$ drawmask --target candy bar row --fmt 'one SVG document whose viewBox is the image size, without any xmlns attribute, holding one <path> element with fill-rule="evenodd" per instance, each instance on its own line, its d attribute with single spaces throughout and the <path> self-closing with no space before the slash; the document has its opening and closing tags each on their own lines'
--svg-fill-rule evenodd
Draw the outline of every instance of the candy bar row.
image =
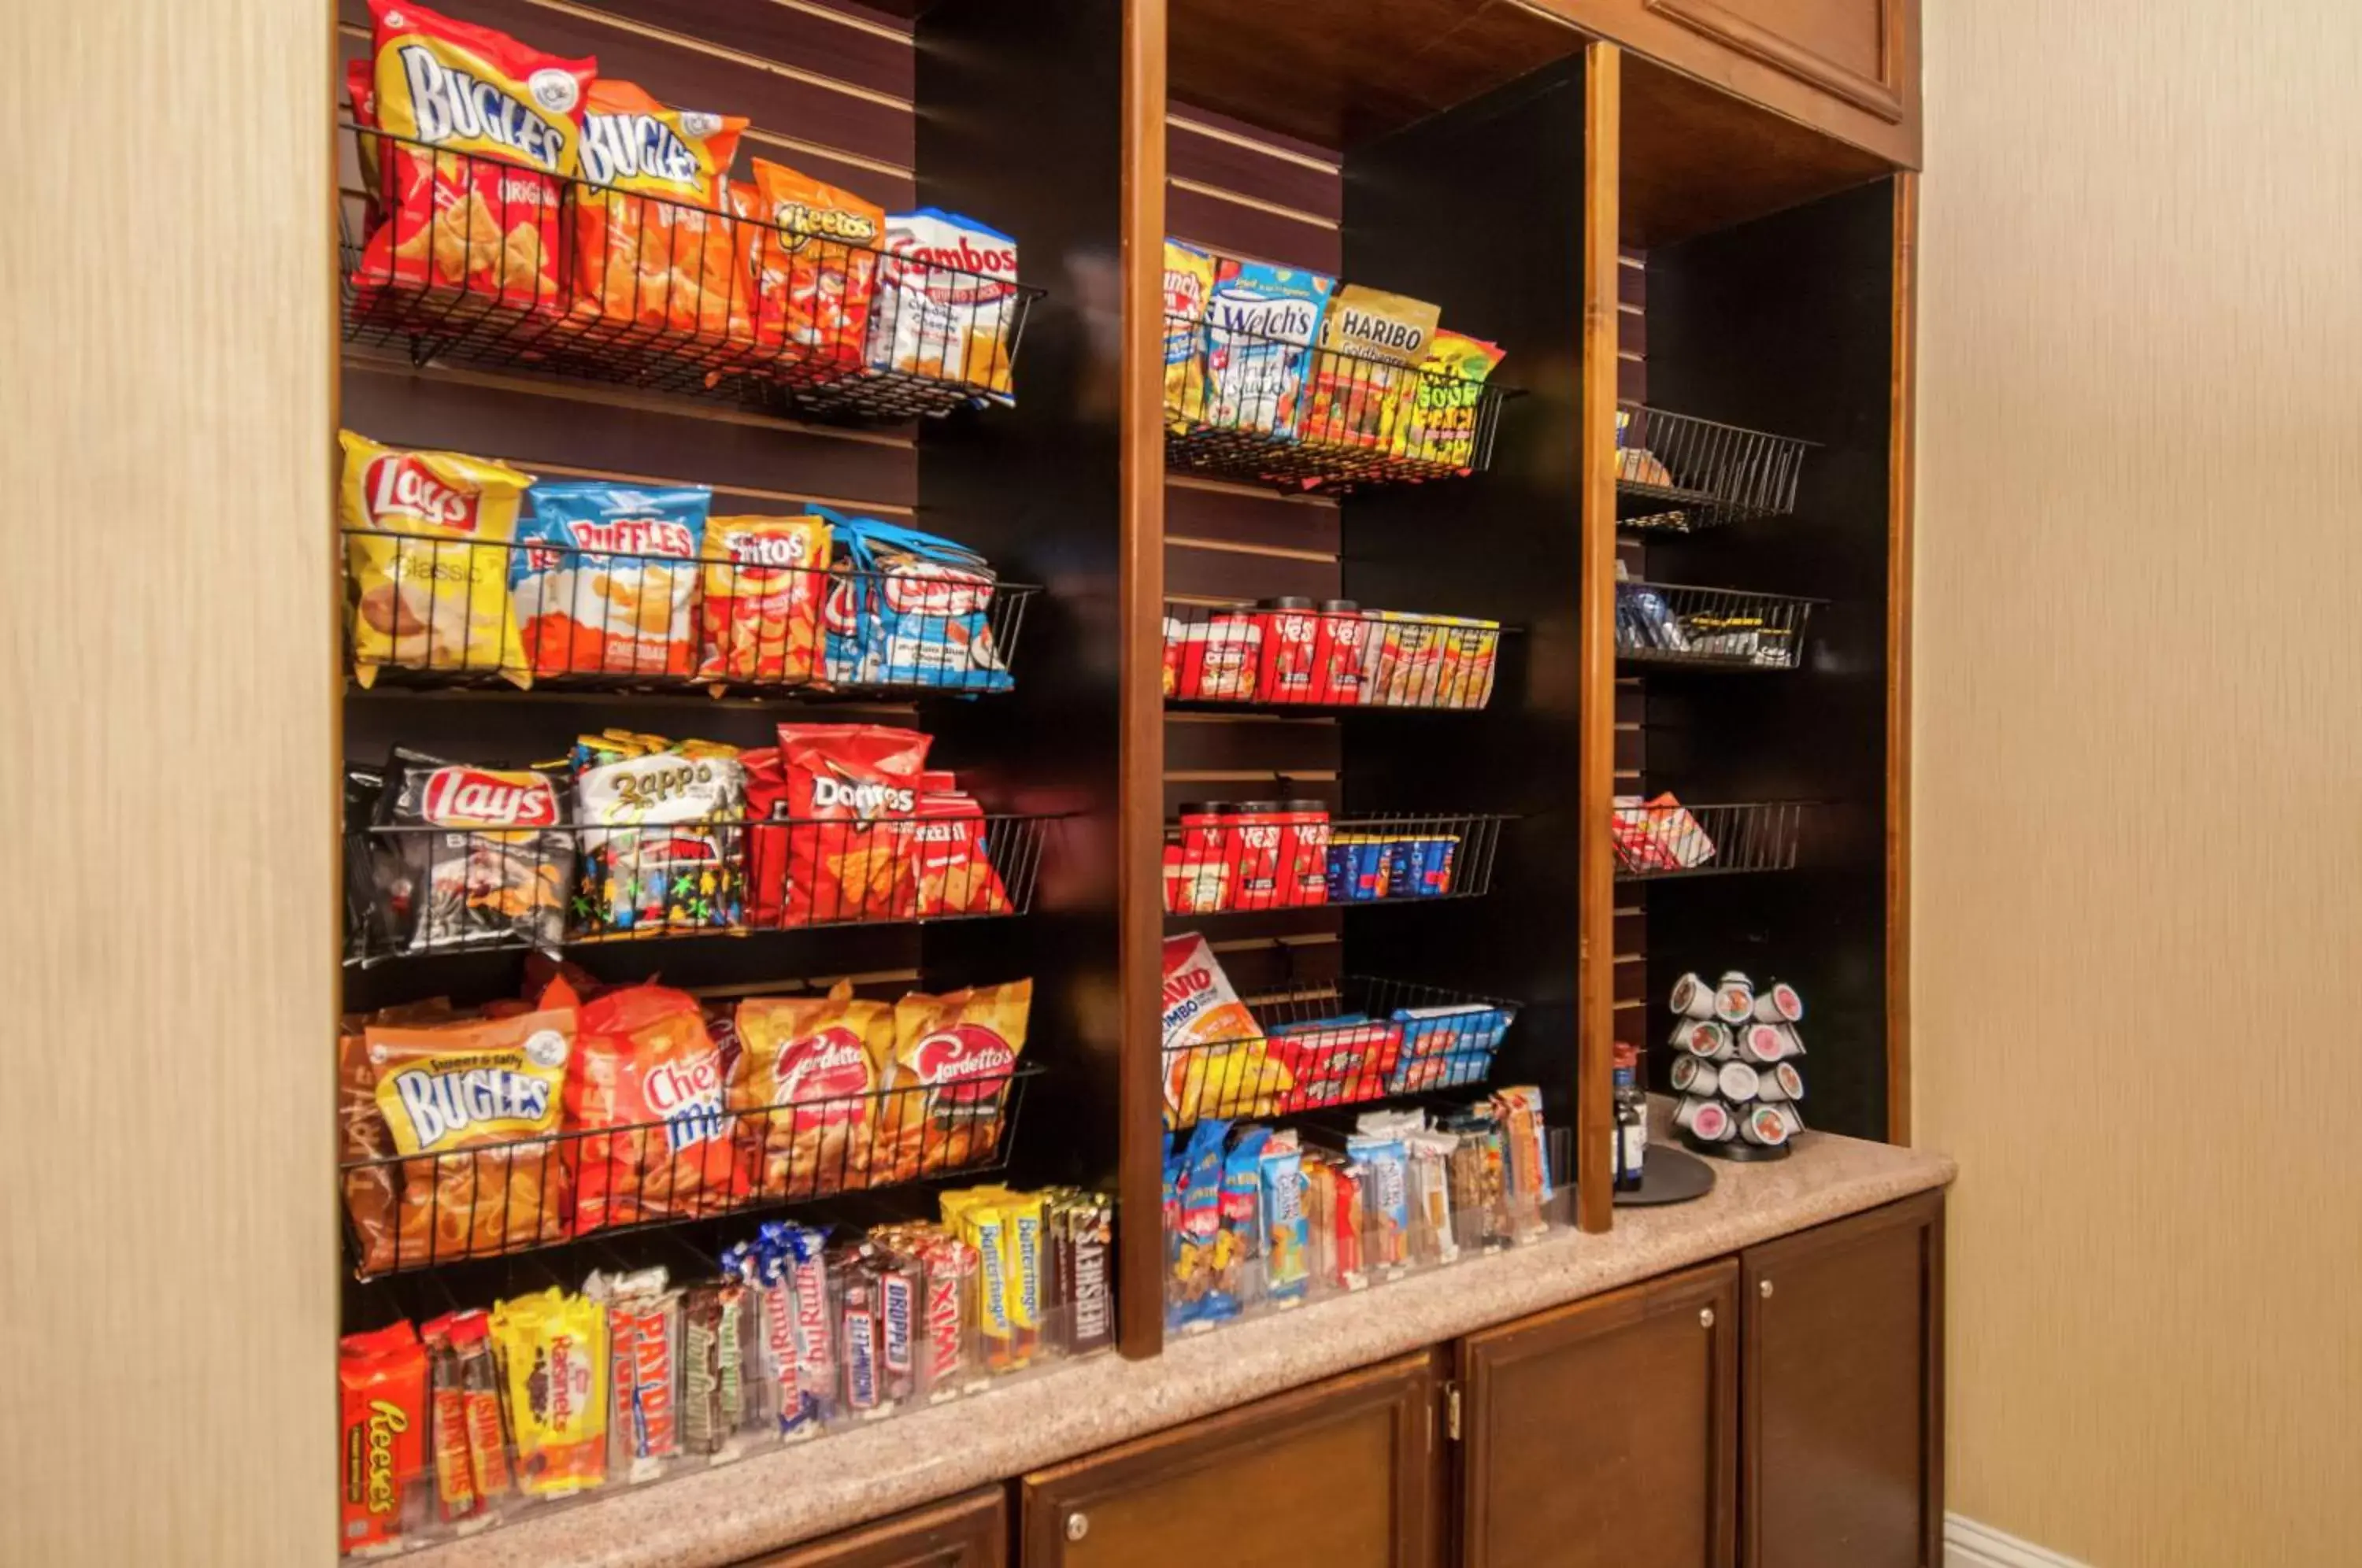
<svg viewBox="0 0 2362 1568">
<path fill-rule="evenodd" d="M 1352 601 L 1282 597 L 1246 609 L 1167 605 L 1164 619 L 1164 693 L 1168 701 L 1291 705 L 1482 709 L 1492 695 L 1502 627 L 1492 621 L 1363 610 Z"/>
<path fill-rule="evenodd" d="M 1029 591 L 1001 586 L 986 559 L 958 544 L 908 527 L 811 506 L 792 516 L 713 516 L 709 488 L 544 480 L 502 463 L 451 452 L 396 449 L 346 431 L 339 514 L 345 545 L 350 659 L 355 681 L 370 688 L 388 670 L 435 680 L 626 684 L 709 689 L 937 690 L 973 695 L 1007 691 L 1013 683 L 1006 664 Z"/>
<path fill-rule="evenodd" d="M 827 1230 L 775 1221 L 723 1253 L 710 1276 L 681 1280 L 662 1266 L 630 1273 L 592 1272 L 578 1294 L 559 1287 L 348 1336 L 339 1346 L 341 1545 L 347 1552 L 378 1552 L 476 1530 L 551 1502 L 722 1463 L 830 1430 L 987 1390 L 999 1378 L 1113 1343 L 1113 1207 L 1108 1197 L 1063 1188 L 1027 1193 L 980 1187 L 941 1194 L 941 1223 L 893 1223 L 835 1239 Z"/>
<path fill-rule="evenodd" d="M 1488 890 L 1500 816 L 1411 816 L 1333 823 L 1324 804 L 1314 800 L 1229 803 L 1183 803 L 1177 826 L 1168 829 L 1164 853 L 1164 905 L 1169 914 L 1254 912 L 1352 903 L 1476 895 Z"/>
</svg>

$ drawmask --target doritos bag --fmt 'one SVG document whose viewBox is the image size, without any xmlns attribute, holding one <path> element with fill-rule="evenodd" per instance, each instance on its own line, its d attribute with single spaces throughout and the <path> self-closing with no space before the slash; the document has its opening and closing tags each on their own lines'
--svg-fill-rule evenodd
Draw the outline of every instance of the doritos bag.
<svg viewBox="0 0 2362 1568">
<path fill-rule="evenodd" d="M 710 518 L 706 528 L 697 678 L 715 684 L 800 685 L 811 680 L 817 669 L 821 608 L 829 576 L 830 525 L 817 515 L 794 517 L 733 516 Z"/>
<path fill-rule="evenodd" d="M 826 381 L 861 370 L 886 216 L 881 207 L 790 169 L 758 159 L 752 160 L 756 203 L 753 265 L 757 294 L 756 347 L 779 358 L 795 381 Z"/>
<path fill-rule="evenodd" d="M 374 113 L 384 137 L 382 221 L 366 242 L 354 282 L 365 291 L 390 286 L 447 306 L 456 293 L 469 304 L 556 316 L 563 312 L 564 289 L 557 260 L 562 183 L 579 171 L 582 103 L 595 73 L 595 61 L 547 56 L 491 28 L 455 20 L 402 0 L 373 0 Z"/>
<path fill-rule="evenodd" d="M 537 482 L 531 491 L 535 513 L 517 532 L 525 547 L 513 552 L 510 586 L 524 653 L 539 675 L 589 674 L 688 678 L 696 665 L 696 646 L 691 610 L 712 491 L 703 486 L 641 488 L 594 481 Z"/>
<path fill-rule="evenodd" d="M 377 1104 L 397 1151 L 404 1159 L 395 1265 L 406 1268 L 541 1246 L 563 1240 L 566 1173 L 557 1148 L 563 1084 L 576 1033 L 575 1013 L 562 1010 L 427 1026 L 369 1025 L 365 1043 L 375 1074 Z"/>
<path fill-rule="evenodd" d="M 750 904 L 757 912 L 776 899 L 784 926 L 895 919 L 913 873 L 911 833 L 931 737 L 917 732 L 874 725 L 806 725 L 780 724 L 778 771 L 755 767 L 749 777 L 750 816 L 789 825 L 752 827 L 756 875 L 782 874 L 784 889 L 758 885 L 750 892 Z"/>
<path fill-rule="evenodd" d="M 709 1035 L 695 999 L 681 991 L 649 984 L 620 988 L 584 1005 L 564 1098 L 568 1130 L 590 1135 L 567 1141 L 574 1196 L 574 1235 L 607 1227 L 716 1214 L 745 1199 L 751 1189 L 725 1100 L 726 1077 L 721 1053 Z"/>
<path fill-rule="evenodd" d="M 877 519 L 843 516 L 821 508 L 833 525 L 834 568 L 824 609 L 823 676 L 836 685 L 913 685 L 944 688 L 972 694 L 1005 691 L 1014 685 L 992 637 L 989 613 L 998 578 L 983 556 L 953 541 Z"/>
<path fill-rule="evenodd" d="M 737 1114 L 742 1141 L 760 1162 L 758 1189 L 767 1200 L 819 1197 L 866 1187 L 875 1095 L 892 1059 L 895 1037 L 894 1009 L 887 1003 L 855 999 L 848 983 L 842 983 L 825 998 L 749 998 L 739 1002 L 734 1017 L 739 1052 L 733 1067 L 729 1104 Z"/>
<path fill-rule="evenodd" d="M 895 1006 L 894 1068 L 873 1154 L 873 1176 L 882 1183 L 956 1170 L 987 1161 L 997 1154 L 1012 1073 L 1025 1043 L 1032 987 L 1031 978 L 1000 985 L 968 988 L 940 995 L 907 994 Z"/>
<path fill-rule="evenodd" d="M 661 334 L 668 339 L 745 343 L 751 339 L 753 286 L 727 206 L 726 179 L 746 119 L 665 107 L 634 83 L 602 78 L 589 88 L 582 130 L 581 171 L 587 183 L 572 187 L 574 316 L 616 329 L 639 329 L 633 341 Z"/>
<path fill-rule="evenodd" d="M 532 683 L 513 618 L 508 583 L 519 503 L 534 477 L 499 463 L 451 452 L 403 451 L 341 430 L 343 459 L 338 523 L 345 532 L 348 578 L 355 599 L 349 631 L 356 680 L 368 688 L 381 667 L 434 672 L 500 674 L 522 688 Z"/>
</svg>

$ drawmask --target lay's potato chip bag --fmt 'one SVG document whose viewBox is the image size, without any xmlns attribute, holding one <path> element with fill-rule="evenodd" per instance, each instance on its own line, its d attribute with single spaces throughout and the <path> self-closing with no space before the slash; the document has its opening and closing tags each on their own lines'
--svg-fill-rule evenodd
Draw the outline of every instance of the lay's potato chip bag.
<svg viewBox="0 0 2362 1568">
<path fill-rule="evenodd" d="M 345 430 L 338 435 L 344 453 L 338 521 L 345 534 L 348 578 L 356 596 L 349 632 L 356 680 L 367 688 L 381 668 L 447 673 L 498 673 L 523 688 L 532 683 L 509 594 L 510 558 L 520 502 L 534 477 L 496 462 L 456 453 L 400 450 Z"/>
<path fill-rule="evenodd" d="M 726 179 L 746 119 L 667 107 L 634 83 L 603 78 L 591 84 L 586 102 L 581 154 L 584 184 L 573 187 L 573 312 L 577 318 L 668 337 L 750 342 L 754 288 L 727 208 Z"/>
<path fill-rule="evenodd" d="M 799 380 L 824 381 L 862 369 L 887 216 L 880 206 L 791 169 L 756 158 L 752 163 L 756 224 L 753 265 L 756 289 L 756 338 L 758 348 L 777 353 Z"/>
</svg>

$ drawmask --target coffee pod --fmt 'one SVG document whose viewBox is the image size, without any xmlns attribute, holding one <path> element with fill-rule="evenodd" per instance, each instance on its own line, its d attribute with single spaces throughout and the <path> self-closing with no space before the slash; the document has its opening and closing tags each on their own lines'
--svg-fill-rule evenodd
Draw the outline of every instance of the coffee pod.
<svg viewBox="0 0 2362 1568">
<path fill-rule="evenodd" d="M 1670 1002 L 1671 1010 L 1681 1016 L 1696 1019 L 1710 1019 L 1716 1014 L 1715 991 L 1694 972 L 1683 974 L 1672 986 Z"/>
<path fill-rule="evenodd" d="M 1673 1048 L 1689 1055 L 1708 1060 L 1727 1060 L 1735 1054 L 1736 1048 L 1731 1032 L 1726 1024 L 1711 1020 L 1688 1021 L 1675 1028 L 1671 1040 Z"/>
<path fill-rule="evenodd" d="M 1789 1054 L 1787 1041 L 1779 1025 L 1760 1021 L 1746 1024 L 1738 1030 L 1737 1040 L 1738 1055 L 1749 1061 L 1766 1065 L 1782 1060 Z"/>
<path fill-rule="evenodd" d="M 1717 1077 L 1717 1088 L 1722 1098 L 1732 1102 L 1743 1103 L 1756 1099 L 1760 1083 L 1760 1076 L 1755 1068 L 1745 1062 L 1730 1061 L 1721 1065 Z"/>
<path fill-rule="evenodd" d="M 1755 1020 L 1767 1023 L 1800 1021 L 1805 1010 L 1801 998 L 1793 987 L 1783 982 L 1776 983 L 1755 995 L 1752 1015 Z"/>
<path fill-rule="evenodd" d="M 1805 1130 L 1800 1111 L 1793 1102 L 1781 1102 L 1773 1107 L 1780 1114 L 1791 1138 Z"/>
<path fill-rule="evenodd" d="M 1776 1026 L 1783 1033 L 1786 1041 L 1788 1056 L 1800 1056 L 1806 1054 L 1801 1032 L 1794 1023 L 1783 1022 Z"/>
<path fill-rule="evenodd" d="M 1771 1102 L 1785 1102 L 1802 1099 L 1805 1092 L 1803 1077 L 1792 1063 L 1783 1062 L 1760 1072 L 1757 1097 L 1760 1100 Z"/>
<path fill-rule="evenodd" d="M 1694 1056 L 1684 1055 L 1674 1060 L 1669 1078 L 1671 1088 L 1676 1094 L 1705 1093 L 1711 1092 L 1716 1079 L 1716 1070 L 1711 1065 Z"/>
<path fill-rule="evenodd" d="M 1749 1021 L 1753 1016 L 1754 995 L 1751 984 L 1745 976 L 1733 972 L 1724 976 L 1715 993 L 1714 1016 L 1726 1023 L 1738 1024 Z"/>
<path fill-rule="evenodd" d="M 1714 1099 L 1698 1099 L 1684 1104 L 1694 1107 L 1685 1130 L 1701 1142 L 1717 1143 L 1729 1141 L 1737 1132 L 1737 1119 L 1727 1107 Z"/>
<path fill-rule="evenodd" d="M 1672 1119 L 1675 1126 L 1682 1131 L 1694 1131 L 1696 1120 L 1702 1111 L 1712 1110 L 1718 1110 L 1722 1109 L 1715 1099 L 1694 1095 L 1683 1099 L 1676 1108 Z M 1702 1077 L 1697 1086 L 1710 1093 L 1712 1086 L 1710 1077 Z"/>
<path fill-rule="evenodd" d="M 1775 1147 L 1784 1144 L 1792 1133 L 1783 1106 L 1760 1104 L 1750 1108 L 1739 1122 L 1739 1134 L 1749 1143 L 1767 1147 Z"/>
</svg>

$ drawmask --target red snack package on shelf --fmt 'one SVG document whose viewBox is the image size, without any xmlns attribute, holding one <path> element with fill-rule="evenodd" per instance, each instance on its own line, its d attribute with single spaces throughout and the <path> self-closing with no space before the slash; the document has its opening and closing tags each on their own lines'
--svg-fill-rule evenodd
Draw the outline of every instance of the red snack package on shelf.
<svg viewBox="0 0 2362 1568">
<path fill-rule="evenodd" d="M 1241 911 L 1266 911 L 1285 906 L 1292 901 L 1284 892 L 1283 882 L 1292 877 L 1292 868 L 1286 866 L 1286 812 L 1281 801 L 1253 801 L 1240 803 L 1226 821 L 1232 892 L 1231 909 Z"/>
<path fill-rule="evenodd" d="M 1320 621 L 1309 598 L 1286 597 L 1263 601 L 1254 613 L 1254 623 L 1259 627 L 1260 662 L 1253 700 L 1264 703 L 1301 704 L 1315 701 L 1319 668 L 1318 655 Z"/>
<path fill-rule="evenodd" d="M 595 60 L 549 56 L 491 28 L 456 20 L 402 0 L 372 0 L 374 115 L 384 139 L 380 224 L 365 244 L 354 282 L 363 293 L 389 287 L 425 297 L 429 304 L 559 315 L 565 293 L 558 265 L 561 191 L 579 169 L 583 103 L 595 73 Z"/>
<path fill-rule="evenodd" d="M 1320 906 L 1328 901 L 1327 870 L 1330 834 L 1330 816 L 1323 801 L 1299 799 L 1283 802 L 1278 891 L 1278 905 L 1292 908 Z"/>
<path fill-rule="evenodd" d="M 579 1236 L 605 1226 L 714 1214 L 746 1198 L 752 1188 L 734 1138 L 734 1120 L 725 1109 L 726 1077 L 721 1053 L 707 1032 L 696 999 L 682 992 L 651 984 L 618 989 L 585 1005 L 565 1096 L 568 1129 L 590 1135 L 568 1140 L 566 1155 L 576 1192 L 574 1233 Z"/>
<path fill-rule="evenodd" d="M 1324 705 L 1359 705 L 1363 702 L 1369 652 L 1369 623 L 1355 602 L 1341 599 L 1321 601 L 1313 659 L 1314 672 L 1310 702 Z"/>
<path fill-rule="evenodd" d="M 977 801 L 955 789 L 955 775 L 949 772 L 922 773 L 918 825 L 913 831 L 912 907 L 907 912 L 923 918 L 1009 913 L 1011 907 L 1001 878 L 988 856 L 985 838 L 985 814 Z"/>
<path fill-rule="evenodd" d="M 572 187 L 574 316 L 632 342 L 656 337 L 673 347 L 751 341 L 753 283 L 742 262 L 736 220 L 727 215 L 726 179 L 747 119 L 667 107 L 633 83 L 601 78 L 586 94 L 581 149 L 582 184 Z"/>
<path fill-rule="evenodd" d="M 381 1330 L 346 1336 L 339 1344 L 339 1383 L 341 1400 L 341 1549 L 346 1551 L 392 1545 L 403 1535 L 412 1485 L 423 1478 L 427 1425 L 425 1353 L 411 1323 L 405 1320 Z"/>
<path fill-rule="evenodd" d="M 778 923 L 793 926 L 888 920 L 913 903 L 911 835 L 931 737 L 918 732 L 871 725 L 784 725 L 779 726 L 779 796 L 770 799 L 767 778 L 750 767 L 749 792 L 756 820 L 788 821 L 792 826 L 758 826 L 752 831 L 757 875 L 783 872 Z M 751 893 L 752 923 L 759 924 L 770 891 L 765 887 Z"/>
<path fill-rule="evenodd" d="M 1015 1067 L 1025 1045 L 1032 988 L 1030 978 L 935 995 L 912 992 L 897 1001 L 894 1059 L 881 1129 L 873 1152 L 873 1177 L 882 1185 L 985 1164 L 999 1154 Z"/>
</svg>

